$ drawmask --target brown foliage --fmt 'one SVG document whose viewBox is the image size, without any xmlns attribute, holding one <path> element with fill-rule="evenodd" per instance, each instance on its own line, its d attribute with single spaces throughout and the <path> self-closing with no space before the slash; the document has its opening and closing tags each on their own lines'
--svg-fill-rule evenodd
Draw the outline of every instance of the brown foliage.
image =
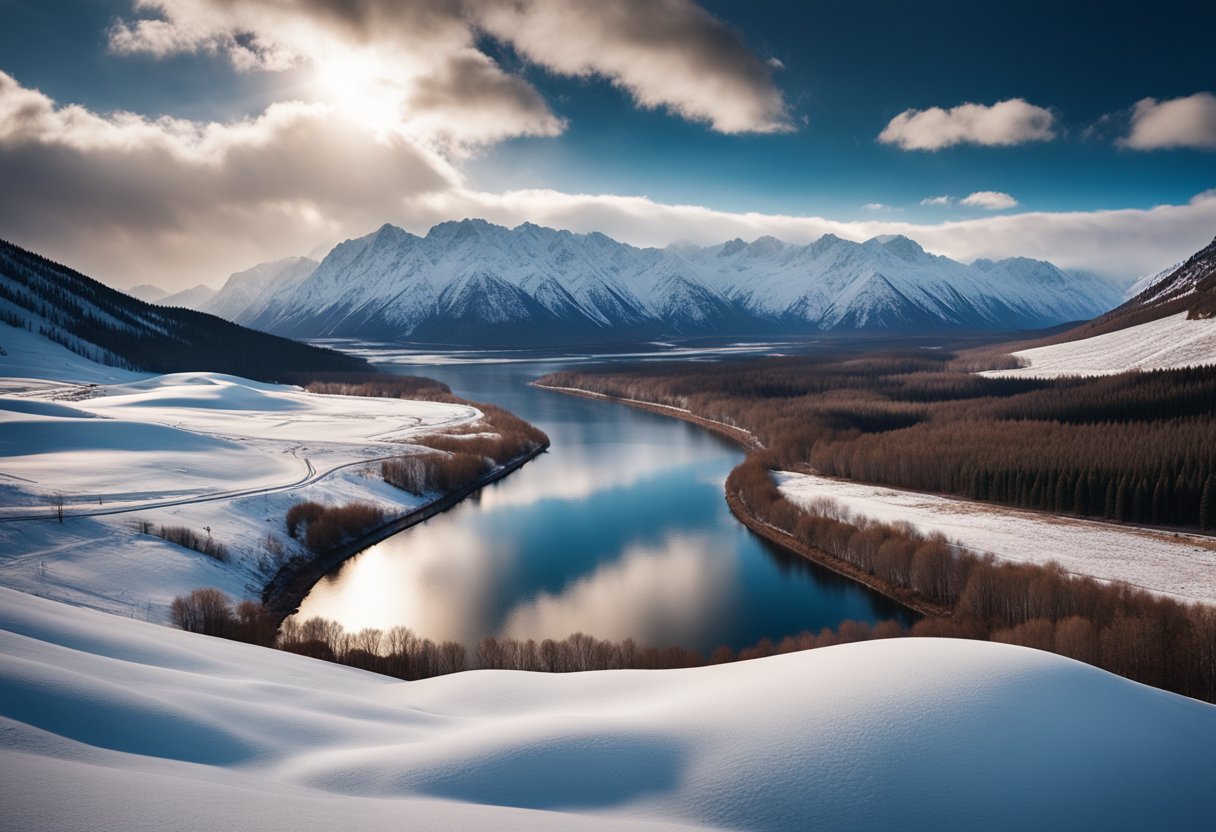
<svg viewBox="0 0 1216 832">
<path fill-rule="evenodd" d="M 382 524 L 385 516 L 383 510 L 370 503 L 354 502 L 339 506 L 326 506 L 312 501 L 294 504 L 288 511 L 285 520 L 288 533 L 297 539 L 302 531 L 304 544 L 315 553 L 325 552 L 348 540 L 358 537 Z"/>
<path fill-rule="evenodd" d="M 153 534 L 167 541 L 183 547 L 192 549 L 222 563 L 228 562 L 230 558 L 229 552 L 225 546 L 212 538 L 209 534 L 205 537 L 186 527 L 160 525 Z"/>
<path fill-rule="evenodd" d="M 212 588 L 199 588 L 186 595 L 175 598 L 170 607 L 170 617 L 175 626 L 188 631 L 212 636 L 233 637 L 235 620 L 231 600 L 220 590 Z"/>
</svg>

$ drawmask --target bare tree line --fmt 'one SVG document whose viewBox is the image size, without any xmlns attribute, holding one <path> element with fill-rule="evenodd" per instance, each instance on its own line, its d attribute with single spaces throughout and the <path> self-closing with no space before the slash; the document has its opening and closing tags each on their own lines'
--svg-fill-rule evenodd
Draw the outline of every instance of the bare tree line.
<svg viewBox="0 0 1216 832">
<path fill-rule="evenodd" d="M 921 619 L 910 634 L 984 639 L 1035 647 L 1084 661 L 1141 682 L 1209 701 L 1216 701 L 1216 607 L 1164 598 L 1121 582 L 1106 583 L 1087 577 L 1070 575 L 1057 564 L 1042 565 L 1000 562 L 990 555 L 976 555 L 951 544 L 939 535 L 924 535 L 906 523 L 891 524 L 851 517 L 828 499 L 803 507 L 781 495 L 760 458 L 751 458 L 732 472 L 726 485 L 755 516 L 795 537 L 798 541 L 950 610 L 947 617 Z"/>
</svg>

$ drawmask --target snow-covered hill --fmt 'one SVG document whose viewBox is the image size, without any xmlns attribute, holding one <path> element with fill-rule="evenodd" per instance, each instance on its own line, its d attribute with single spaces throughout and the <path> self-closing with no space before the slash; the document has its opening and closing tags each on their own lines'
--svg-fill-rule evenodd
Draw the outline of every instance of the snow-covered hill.
<svg viewBox="0 0 1216 832">
<path fill-rule="evenodd" d="M 452 343 L 513 344 L 609 341 L 670 334 L 727 335 L 862 329 L 1031 328 L 1093 317 L 1119 302 L 1118 289 L 1091 275 L 1069 275 L 1048 263 L 1020 258 L 964 264 L 928 253 L 906 236 L 880 237 L 859 244 L 828 235 L 807 246 L 790 245 L 770 237 L 706 247 L 634 248 L 597 233 L 583 235 L 525 224 L 510 230 L 478 219 L 438 224 L 423 238 L 387 224 L 368 236 L 338 244 L 312 273 L 254 297 L 235 296 L 221 311 L 240 324 L 296 337 L 333 336 L 412 339 Z M 207 309 L 219 313 L 224 290 Z"/>
<path fill-rule="evenodd" d="M 1024 648 L 963 640 L 909 639 L 866 642 L 734 664 L 671 671 L 616 671 L 562 675 L 483 670 L 416 682 L 402 682 L 331 664 L 119 618 L 0 589 L 0 779 L 5 797 L 0 830 L 264 829 L 297 832 L 340 829 L 595 830 L 701 828 L 759 830 L 1024 829 L 1205 829 L 1216 810 L 1216 707 L 1127 681 L 1068 659 Z"/>
</svg>

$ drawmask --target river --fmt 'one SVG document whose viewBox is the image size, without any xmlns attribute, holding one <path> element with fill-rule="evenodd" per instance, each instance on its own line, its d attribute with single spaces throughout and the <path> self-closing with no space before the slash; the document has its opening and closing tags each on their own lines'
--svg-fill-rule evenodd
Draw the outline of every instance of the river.
<svg viewBox="0 0 1216 832">
<path fill-rule="evenodd" d="M 912 620 L 902 606 L 802 559 L 787 555 L 740 526 L 722 499 L 725 476 L 743 458 L 739 447 L 694 425 L 618 404 L 581 399 L 527 386 L 530 380 L 572 364 L 553 361 L 513 363 L 474 363 L 392 367 L 447 382 L 459 396 L 504 407 L 545 430 L 553 441 L 549 452 L 450 511 L 368 548 L 321 581 L 303 602 L 300 618 L 318 615 L 339 621 L 348 629 L 405 625 L 423 637 L 474 644 L 483 636 L 560 639 L 579 631 L 607 640 L 631 637 L 643 645 L 678 645 L 708 653 L 722 643 L 734 649 L 804 631 L 836 626 L 842 621 Z"/>
</svg>

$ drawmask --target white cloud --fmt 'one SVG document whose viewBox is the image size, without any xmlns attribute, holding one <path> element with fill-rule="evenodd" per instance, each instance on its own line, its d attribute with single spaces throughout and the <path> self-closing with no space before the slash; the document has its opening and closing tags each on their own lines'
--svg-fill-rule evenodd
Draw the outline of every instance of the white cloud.
<svg viewBox="0 0 1216 832">
<path fill-rule="evenodd" d="M 518 135 L 557 135 L 565 126 L 524 78 L 506 72 L 479 47 L 478 38 L 487 35 L 511 46 L 525 60 L 566 76 L 605 78 L 629 93 L 640 107 L 665 109 L 724 133 L 772 132 L 790 129 L 785 102 L 770 78 L 774 67 L 753 54 L 736 32 L 689 0 L 609 0 L 576 4 L 555 0 L 218 0 L 136 0 L 140 18 L 115 23 L 108 39 L 115 52 L 163 56 L 179 52 L 209 51 L 226 55 L 238 69 L 276 71 L 291 68 L 311 68 L 331 104 L 349 107 L 382 129 L 397 129 L 416 139 L 462 148 Z"/>
<path fill-rule="evenodd" d="M 995 211 L 1004 210 L 1018 206 L 1018 201 L 1007 193 L 991 191 L 977 191 L 964 198 L 959 203 L 965 206 L 981 208 L 985 210 Z"/>
<path fill-rule="evenodd" d="M 1136 104 L 1132 113 L 1130 134 L 1116 142 L 1121 146 L 1138 150 L 1177 148 L 1216 149 L 1216 94 L 1201 92 L 1193 95 L 1159 102 L 1151 98 L 1145 98 Z"/>
<path fill-rule="evenodd" d="M 954 201 L 953 197 L 946 195 L 923 198 L 919 203 L 921 206 L 942 207 L 952 205 Z"/>
<path fill-rule="evenodd" d="M 966 103 L 948 110 L 937 107 L 921 110 L 909 109 L 894 117 L 878 137 L 878 142 L 896 145 L 906 150 L 923 150 L 934 151 L 960 144 L 1007 146 L 1054 138 L 1054 115 L 1047 109 L 1033 105 L 1022 99 L 1009 99 L 990 106 L 973 103 Z"/>
<path fill-rule="evenodd" d="M 887 204 L 876 202 L 871 203 L 868 203 L 863 206 L 864 210 L 878 212 L 896 210 Z"/>
<path fill-rule="evenodd" d="M 422 231 L 434 221 L 476 215 L 510 227 L 525 220 L 580 232 L 599 231 L 631 244 L 662 246 L 678 240 L 709 245 L 738 237 L 749 240 L 766 234 L 794 243 L 807 243 L 829 232 L 858 242 L 881 234 L 903 234 L 919 242 L 928 250 L 967 262 L 982 257 L 998 258 L 1024 256 L 1049 260 L 1064 268 L 1081 268 L 1123 281 L 1159 269 L 1207 245 L 1216 227 L 1216 190 L 1203 192 L 1187 203 L 1150 208 L 1058 213 L 1030 212 L 935 224 L 923 224 L 880 219 L 846 222 L 817 217 L 715 211 L 701 206 L 657 203 L 643 197 L 565 193 L 549 190 L 529 190 L 494 194 L 457 189 L 420 198 L 412 229 Z"/>
</svg>

